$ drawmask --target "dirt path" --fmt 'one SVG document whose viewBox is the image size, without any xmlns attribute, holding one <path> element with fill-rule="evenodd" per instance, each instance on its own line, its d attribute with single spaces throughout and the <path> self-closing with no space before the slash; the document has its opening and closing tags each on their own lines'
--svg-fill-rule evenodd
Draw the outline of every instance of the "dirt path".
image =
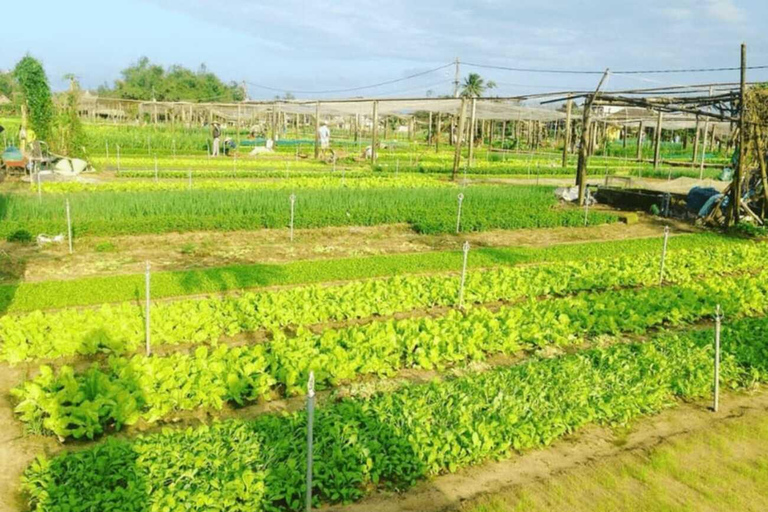
<svg viewBox="0 0 768 512">
<path fill-rule="evenodd" d="M 505 461 L 490 463 L 442 476 L 418 485 L 404 494 L 379 493 L 354 505 L 324 508 L 328 512 L 439 512 L 457 510 L 465 501 L 542 481 L 592 463 L 630 452 L 641 453 L 662 444 L 668 440 L 692 433 L 704 431 L 721 422 L 730 422 L 745 418 L 768 415 L 768 389 L 748 394 L 729 394 L 722 398 L 720 411 L 716 414 L 709 409 L 709 402 L 685 404 L 652 417 L 642 419 L 628 432 L 614 432 L 603 428 L 591 427 L 568 439 L 559 441 L 548 448 L 527 453 Z"/>
<path fill-rule="evenodd" d="M 65 246 L 46 247 L 22 246 L 5 242 L 0 243 L 0 283 L 21 279 L 28 282 L 143 272 L 146 261 L 151 261 L 155 271 L 214 267 L 232 264 L 270 263 L 390 254 L 411 253 L 446 250 L 458 250 L 466 239 L 475 247 L 492 246 L 545 246 L 558 244 L 661 236 L 664 224 L 657 218 L 642 215 L 638 223 L 629 225 L 622 223 L 580 228 L 568 227 L 506 231 L 500 230 L 469 234 L 459 237 L 452 235 L 419 235 L 405 225 L 297 230 L 294 244 L 288 243 L 286 230 L 262 230 L 250 232 L 198 232 L 82 239 L 77 241 L 75 255 L 69 255 Z M 676 232 L 690 232 L 697 229 L 684 223 L 672 223 Z"/>
</svg>

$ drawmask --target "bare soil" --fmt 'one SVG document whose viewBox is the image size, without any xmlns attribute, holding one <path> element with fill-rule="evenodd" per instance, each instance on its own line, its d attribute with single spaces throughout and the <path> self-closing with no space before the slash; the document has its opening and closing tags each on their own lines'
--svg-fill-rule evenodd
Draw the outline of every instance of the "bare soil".
<svg viewBox="0 0 768 512">
<path fill-rule="evenodd" d="M 0 243 L 0 283 L 45 281 L 143 272 L 146 261 L 151 261 L 154 270 L 181 270 L 254 263 L 282 263 L 299 260 L 310 260 L 449 250 L 459 250 L 465 239 L 476 247 L 543 246 L 591 241 L 603 241 L 662 236 L 664 223 L 650 216 L 641 216 L 638 223 L 630 225 L 619 223 L 578 228 L 570 227 L 543 229 L 499 230 L 461 235 L 419 235 L 405 225 L 392 225 L 369 227 L 345 227 L 297 230 L 294 243 L 289 243 L 287 230 L 270 230 L 227 232 L 200 232 L 88 238 L 76 240 L 75 253 L 69 256 L 66 244 L 38 247 L 33 245 L 26 246 L 4 242 Z M 698 228 L 669 220 L 675 233 L 692 232 Z"/>
</svg>

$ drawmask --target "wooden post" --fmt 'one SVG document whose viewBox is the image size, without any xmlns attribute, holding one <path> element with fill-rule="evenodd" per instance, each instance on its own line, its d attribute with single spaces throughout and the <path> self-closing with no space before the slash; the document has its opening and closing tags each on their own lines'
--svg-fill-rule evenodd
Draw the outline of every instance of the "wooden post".
<svg viewBox="0 0 768 512">
<path fill-rule="evenodd" d="M 709 116 L 705 120 L 703 132 L 703 138 L 701 155 L 700 174 L 699 179 L 703 179 L 704 167 L 706 157 L 707 145 L 707 140 L 709 128 Z M 714 88 L 710 87 L 709 96 L 712 96 Z M 713 129 L 714 132 L 714 126 Z"/>
<path fill-rule="evenodd" d="M 564 132 L 564 143 L 562 155 L 562 166 L 563 168 L 567 167 L 567 160 L 568 152 L 571 141 L 571 126 L 572 110 L 573 100 L 568 98 L 566 105 L 566 118 Z"/>
<path fill-rule="evenodd" d="M 377 156 L 378 134 L 378 101 L 373 101 L 373 111 L 372 115 L 373 119 L 372 130 L 372 146 L 371 161 L 372 165 L 376 163 Z"/>
<path fill-rule="evenodd" d="M 493 147 L 494 137 L 495 125 L 495 121 L 490 119 L 489 124 L 490 128 L 489 129 L 489 134 L 488 151 L 490 152 Z"/>
<path fill-rule="evenodd" d="M 316 102 L 315 117 L 315 126 L 314 149 L 314 158 L 317 159 L 319 158 L 320 149 L 319 144 L 320 114 L 320 102 Z"/>
<path fill-rule="evenodd" d="M 472 100 L 471 107 L 470 130 L 468 140 L 468 147 L 469 151 L 468 160 L 470 168 L 474 163 L 474 150 L 476 130 L 476 98 L 473 97 Z"/>
<path fill-rule="evenodd" d="M 432 141 L 433 133 L 433 114 L 431 110 L 429 113 L 427 140 L 427 145 L 431 145 Z"/>
<path fill-rule="evenodd" d="M 355 126 L 354 137 L 354 141 L 356 144 L 359 140 L 360 134 L 360 114 L 358 113 L 356 114 L 355 115 Z"/>
<path fill-rule="evenodd" d="M 504 149 L 506 138 L 507 119 L 502 122 L 501 136 L 500 134 L 501 145 L 501 149 L 504 150 Z"/>
<path fill-rule="evenodd" d="M 437 123 L 434 141 L 435 143 L 435 153 L 439 152 L 440 139 L 441 131 L 441 115 L 439 111 L 437 114 Z"/>
<path fill-rule="evenodd" d="M 741 213 L 742 195 L 742 182 L 745 170 L 746 148 L 747 143 L 745 118 L 746 116 L 746 69 L 747 65 L 746 48 L 746 44 L 741 44 L 741 64 L 739 114 L 739 153 L 738 164 L 735 170 L 731 187 L 732 201 L 732 218 L 734 225 L 739 223 Z"/>
<path fill-rule="evenodd" d="M 241 106 L 238 102 L 237 111 L 236 134 L 236 142 L 239 150 L 240 147 L 241 137 Z"/>
<path fill-rule="evenodd" d="M 700 120 L 697 114 L 696 118 L 694 139 L 693 144 L 692 159 L 692 163 L 695 164 L 698 160 L 698 150 L 700 139 L 700 126 L 699 128 Z"/>
<path fill-rule="evenodd" d="M 409 119 L 408 128 L 408 141 L 412 143 L 414 136 L 414 125 L 415 127 L 414 117 L 410 117 Z"/>
<path fill-rule="evenodd" d="M 466 113 L 466 99 L 462 97 L 461 102 L 458 126 L 456 137 L 452 175 L 452 180 L 455 181 L 456 179 L 461 157 L 462 137 L 464 129 Z"/>
<path fill-rule="evenodd" d="M 642 159 L 642 154 L 643 140 L 645 127 L 643 121 L 640 121 L 639 124 L 637 140 L 637 152 L 636 159 L 639 163 Z"/>
<path fill-rule="evenodd" d="M 607 68 L 596 89 L 594 94 L 588 96 L 585 102 L 582 123 L 583 124 L 577 169 L 576 185 L 579 187 L 579 205 L 584 205 L 585 201 L 586 181 L 586 173 L 588 164 L 589 156 L 587 149 L 591 118 L 591 112 L 592 106 L 604 82 L 608 75 L 609 71 Z"/>
<path fill-rule="evenodd" d="M 658 112 L 655 134 L 654 151 L 654 156 L 653 165 L 654 171 L 658 169 L 660 162 L 660 151 L 661 147 L 663 116 L 663 111 Z"/>
</svg>

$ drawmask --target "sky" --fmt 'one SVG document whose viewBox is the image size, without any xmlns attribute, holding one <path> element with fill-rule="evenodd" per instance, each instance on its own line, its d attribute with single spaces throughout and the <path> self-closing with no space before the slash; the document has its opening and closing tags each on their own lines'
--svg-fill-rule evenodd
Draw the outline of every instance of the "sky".
<svg viewBox="0 0 768 512">
<path fill-rule="evenodd" d="M 508 67 L 567 70 L 637 70 L 730 67 L 739 66 L 739 44 L 748 44 L 748 65 L 768 65 L 768 0 L 521 0 L 511 1 L 485 0 L 355 0 L 287 0 L 268 2 L 260 0 L 99 0 L 35 0 L 35 31 L 29 23 L 4 23 L 0 46 L 0 69 L 10 69 L 26 52 L 42 60 L 54 90 L 66 88 L 65 74 L 74 73 L 87 89 L 119 79 L 120 71 L 143 56 L 165 66 L 179 64 L 195 69 L 202 63 L 226 81 L 246 82 L 251 99 L 267 99 L 291 90 L 298 98 L 367 97 L 419 97 L 452 93 L 455 66 L 447 66 L 459 57 L 462 78 L 473 71 L 498 84 L 494 95 L 509 96 L 540 92 L 594 89 L 600 76 L 520 72 L 479 67 L 474 64 Z M 610 75 L 607 90 L 739 80 L 738 71 L 634 75 Z M 30 13 L 25 2 L 9 2 L 3 8 L 3 19 L 29 19 Z M 381 83 L 441 68 L 397 83 L 351 91 L 342 90 Z M 748 80 L 768 80 L 768 69 L 749 71 Z"/>
</svg>

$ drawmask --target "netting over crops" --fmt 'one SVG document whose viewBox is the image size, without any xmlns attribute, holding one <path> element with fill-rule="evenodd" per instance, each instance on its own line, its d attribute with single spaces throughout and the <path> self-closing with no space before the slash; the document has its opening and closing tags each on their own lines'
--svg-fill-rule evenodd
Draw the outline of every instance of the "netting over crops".
<svg viewBox="0 0 768 512">
<path fill-rule="evenodd" d="M 180 119 L 213 118 L 234 122 L 238 120 L 260 117 L 274 113 L 314 116 L 319 113 L 320 118 L 350 116 L 373 117 L 375 103 L 380 117 L 393 116 L 406 117 L 421 113 L 458 115 L 461 108 L 461 99 L 451 98 L 393 99 L 362 99 L 315 101 L 292 100 L 261 102 L 242 102 L 237 104 L 136 101 L 102 98 L 90 98 L 81 104 L 82 109 L 99 113 L 120 111 L 125 113 L 119 117 L 141 116 L 146 115 L 167 118 L 171 116 Z M 521 105 L 519 99 L 477 98 L 466 102 L 466 115 L 470 117 L 474 102 L 475 117 L 479 120 L 514 120 L 551 122 L 565 119 L 565 114 L 557 109 Z"/>
</svg>

